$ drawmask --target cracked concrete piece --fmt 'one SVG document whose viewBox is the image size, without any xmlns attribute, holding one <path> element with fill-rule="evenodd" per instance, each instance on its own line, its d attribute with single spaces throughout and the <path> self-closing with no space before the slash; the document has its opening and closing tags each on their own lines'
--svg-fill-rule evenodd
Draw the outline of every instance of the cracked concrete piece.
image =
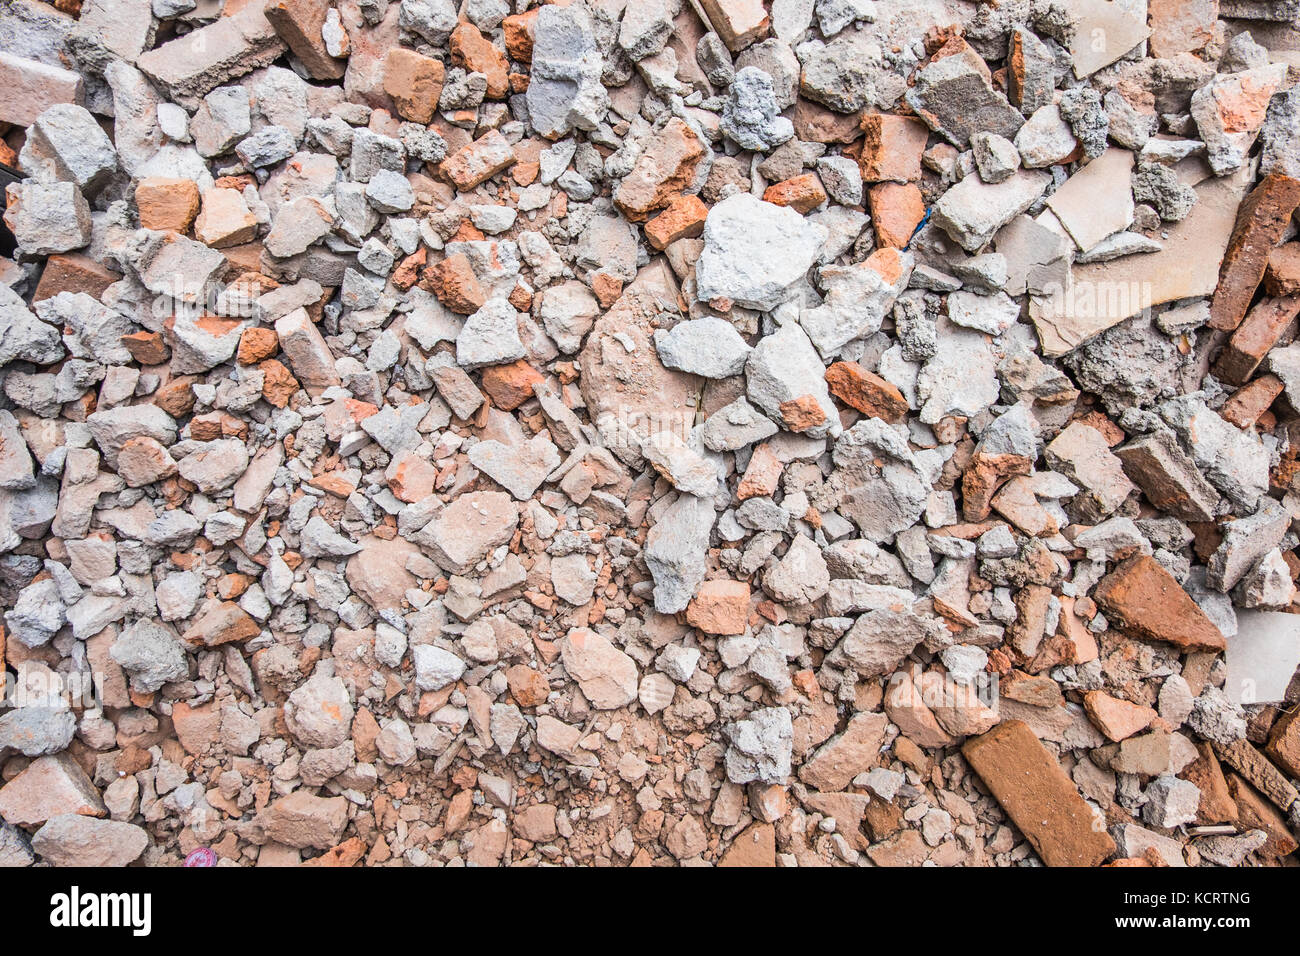
<svg viewBox="0 0 1300 956">
<path fill-rule="evenodd" d="M 701 301 L 727 299 L 736 304 L 757 309 L 771 309 L 783 299 L 788 288 L 802 278 L 813 264 L 828 233 L 824 227 L 809 222 L 793 210 L 766 203 L 747 194 L 738 194 L 722 201 L 710 210 L 702 237 L 704 246 L 697 265 L 697 298 Z"/>
</svg>

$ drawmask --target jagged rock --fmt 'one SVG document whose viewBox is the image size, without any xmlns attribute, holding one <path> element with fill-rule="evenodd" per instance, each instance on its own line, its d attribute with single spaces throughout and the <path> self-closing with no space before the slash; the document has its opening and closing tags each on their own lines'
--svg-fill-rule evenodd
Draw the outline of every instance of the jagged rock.
<svg viewBox="0 0 1300 956">
<path fill-rule="evenodd" d="M 702 301 L 725 299 L 742 306 L 764 310 L 771 309 L 783 299 L 788 288 L 802 278 L 814 262 L 828 233 L 824 228 L 806 220 L 793 210 L 765 203 L 747 194 L 738 194 L 722 201 L 710 210 L 703 233 L 704 247 L 697 265 L 697 297 Z"/>
</svg>

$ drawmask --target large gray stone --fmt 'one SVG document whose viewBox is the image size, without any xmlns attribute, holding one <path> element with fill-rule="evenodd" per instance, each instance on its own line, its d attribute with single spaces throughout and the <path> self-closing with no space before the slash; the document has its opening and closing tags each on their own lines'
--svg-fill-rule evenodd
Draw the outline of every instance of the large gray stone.
<svg viewBox="0 0 1300 956">
<path fill-rule="evenodd" d="M 530 123 L 539 133 L 548 138 L 557 139 L 572 129 L 594 130 L 608 108 L 608 95 L 600 80 L 604 64 L 596 43 L 590 16 L 584 6 L 576 4 L 568 7 L 549 5 L 541 8 L 533 25 L 533 50 L 530 81 L 526 94 Z"/>
<path fill-rule="evenodd" d="M 749 308 L 769 310 L 781 302 L 790 286 L 802 279 L 815 261 L 828 234 L 824 227 L 810 222 L 794 210 L 764 202 L 745 192 L 723 199 L 709 211 L 703 234 L 704 247 L 696 268 L 697 298 L 702 301 L 725 299 Z"/>
</svg>

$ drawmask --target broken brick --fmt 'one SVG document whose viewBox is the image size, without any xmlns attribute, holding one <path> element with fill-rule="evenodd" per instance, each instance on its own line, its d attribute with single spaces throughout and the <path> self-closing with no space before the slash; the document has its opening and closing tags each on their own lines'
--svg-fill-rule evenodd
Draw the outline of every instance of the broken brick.
<svg viewBox="0 0 1300 956">
<path fill-rule="evenodd" d="M 916 119 L 889 114 L 867 113 L 861 117 L 863 140 L 858 162 L 863 180 L 869 183 L 891 181 L 903 183 L 920 181 L 921 177 L 921 160 L 929 135 L 929 129 Z"/>
<path fill-rule="evenodd" d="M 1182 651 L 1222 651 L 1227 647 L 1222 633 L 1161 565 L 1148 555 L 1138 554 L 1125 560 L 1099 583 L 1094 592 L 1094 599 L 1111 620 L 1139 640 L 1170 643 Z"/>
<path fill-rule="evenodd" d="M 855 362 L 836 362 L 827 369 L 825 376 L 831 394 L 863 414 L 893 423 L 903 421 L 908 411 L 907 402 L 898 388 Z"/>
<path fill-rule="evenodd" d="M 1240 324 L 1267 268 L 1269 257 L 1280 239 L 1292 214 L 1300 204 L 1300 181 L 1277 173 L 1264 177 L 1239 206 L 1235 225 L 1221 265 L 1218 284 L 1211 303 L 1211 326 L 1216 329 L 1232 331 Z"/>
<path fill-rule="evenodd" d="M 968 739 L 962 747 L 963 755 L 1047 866 L 1098 866 L 1117 851 L 1115 843 L 1098 822 L 1056 759 L 1044 747 L 1026 724 L 1017 720 L 1007 720 L 982 736 Z"/>
</svg>

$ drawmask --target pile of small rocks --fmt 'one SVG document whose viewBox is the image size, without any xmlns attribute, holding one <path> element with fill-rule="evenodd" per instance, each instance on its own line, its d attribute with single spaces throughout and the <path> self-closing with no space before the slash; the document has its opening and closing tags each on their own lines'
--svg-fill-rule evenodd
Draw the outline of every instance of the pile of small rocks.
<svg viewBox="0 0 1300 956">
<path fill-rule="evenodd" d="M 3 213 L 17 252 L 0 260 L 0 655 L 0 864 L 175 865 L 201 847 L 228 865 L 1277 865 L 1298 849 L 1300 762 L 1300 478 L 1300 29 L 1292 0 L 569 0 L 13 0 L 0 8 L 0 160 L 20 171 Z"/>
</svg>

